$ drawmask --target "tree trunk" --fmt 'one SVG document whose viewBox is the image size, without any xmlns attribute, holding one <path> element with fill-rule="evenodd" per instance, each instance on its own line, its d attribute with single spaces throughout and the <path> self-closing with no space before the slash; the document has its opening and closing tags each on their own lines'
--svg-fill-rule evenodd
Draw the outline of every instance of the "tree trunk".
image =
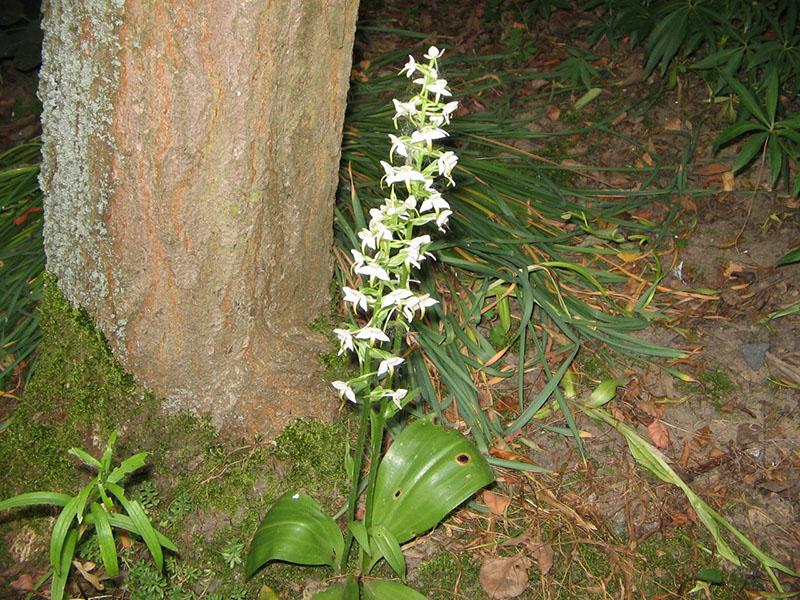
<svg viewBox="0 0 800 600">
<path fill-rule="evenodd" d="M 134 0 L 49 0 L 44 7 L 44 46 L 40 94 L 43 101 L 44 160 L 41 181 L 45 194 L 45 245 L 48 266 L 69 301 L 84 307 L 105 335 L 114 354 L 134 378 L 165 399 L 165 407 L 211 415 L 213 423 L 271 434 L 295 416 L 323 416 L 336 407 L 323 383 L 316 355 L 321 343 L 305 326 L 326 307 L 331 273 L 332 215 L 358 0 L 200 0 L 181 2 Z"/>
</svg>

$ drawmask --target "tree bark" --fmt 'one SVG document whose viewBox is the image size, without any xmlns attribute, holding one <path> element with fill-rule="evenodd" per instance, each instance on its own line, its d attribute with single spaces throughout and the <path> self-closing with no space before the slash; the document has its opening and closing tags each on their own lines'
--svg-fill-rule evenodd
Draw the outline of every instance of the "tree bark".
<svg viewBox="0 0 800 600">
<path fill-rule="evenodd" d="M 178 2 L 135 0 L 49 0 L 44 7 L 44 47 L 40 94 L 44 103 L 42 188 L 45 192 L 45 245 L 48 269 L 55 274 L 67 299 L 85 308 L 105 335 L 117 359 L 140 382 L 165 399 L 165 407 L 210 415 L 214 423 L 272 434 L 294 416 L 326 416 L 335 406 L 323 383 L 316 355 L 321 343 L 306 327 L 326 306 L 331 275 L 332 215 L 358 0 L 201 0 Z"/>
</svg>

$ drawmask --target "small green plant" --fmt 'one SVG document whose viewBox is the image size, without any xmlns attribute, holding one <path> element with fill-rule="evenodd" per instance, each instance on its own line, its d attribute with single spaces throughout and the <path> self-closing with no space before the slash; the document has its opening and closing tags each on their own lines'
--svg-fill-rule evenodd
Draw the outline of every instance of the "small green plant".
<svg viewBox="0 0 800 600">
<path fill-rule="evenodd" d="M 148 453 L 143 451 L 124 460 L 117 466 L 112 468 L 113 447 L 118 435 L 113 431 L 102 456 L 99 460 L 79 448 L 71 448 L 69 452 L 87 466 L 97 471 L 97 475 L 73 497 L 57 492 L 28 492 L 0 502 L 0 510 L 50 504 L 63 507 L 55 523 L 51 534 L 50 551 L 51 596 L 53 600 L 62 600 L 77 545 L 88 534 L 93 533 L 96 537 L 104 567 L 109 578 L 119 574 L 118 558 L 113 529 L 125 530 L 141 537 L 148 549 L 159 571 L 163 570 L 163 548 L 177 553 L 176 545 L 154 529 L 142 506 L 138 501 L 127 498 L 120 482 L 128 475 L 143 467 Z"/>
<path fill-rule="evenodd" d="M 359 598 L 359 587 L 367 599 L 415 600 L 423 597 L 404 583 L 367 577 L 382 559 L 404 581 L 407 567 L 400 545 L 436 526 L 452 510 L 493 479 L 493 473 L 474 445 L 458 432 L 439 427 L 427 419 L 419 419 L 400 432 L 381 460 L 386 423 L 406 407 L 416 394 L 393 384 L 397 370 L 405 361 L 401 347 L 413 320 L 420 318 L 439 301 L 414 289 L 412 271 L 430 256 L 431 235 L 415 235 L 415 229 L 433 224 L 442 232 L 451 214 L 450 205 L 434 186 L 435 177 L 442 176 L 453 186 L 451 174 L 458 161 L 456 154 L 434 148 L 432 142 L 448 135 L 441 127 L 448 123 L 458 104 L 441 100 L 451 95 L 445 80 L 439 77 L 437 60 L 443 52 L 431 46 L 426 54 L 427 64 L 418 64 L 412 56 L 401 71 L 422 88 L 407 102 L 394 101 L 394 122 L 401 135 L 391 135 L 390 161 L 401 156 L 400 167 L 381 160 L 390 192 L 382 206 L 371 210 L 369 225 L 362 217 L 357 235 L 361 248 L 351 250 L 354 260 L 353 271 L 361 280 L 360 288 L 343 287 L 344 301 L 352 310 L 351 324 L 334 330 L 340 342 L 340 352 L 356 354 L 360 373 L 348 381 L 332 382 L 342 397 L 359 406 L 359 430 L 354 454 L 345 460 L 351 485 L 346 512 L 346 536 L 335 520 L 323 512 L 316 500 L 299 491 L 288 490 L 270 508 L 254 536 L 245 563 L 248 578 L 268 562 L 276 560 L 305 565 L 329 565 L 342 575 L 339 581 L 313 598 L 352 600 Z M 356 573 L 344 573 L 354 539 L 359 547 Z M 356 506 L 363 481 L 365 492 L 363 519 L 356 519 Z M 362 460 L 367 453 L 371 459 L 365 482 L 362 478 Z"/>
<path fill-rule="evenodd" d="M 244 549 L 244 544 L 236 540 L 231 539 L 227 542 L 221 553 L 222 557 L 226 564 L 231 569 L 233 569 L 242 563 L 242 553 Z"/>
<path fill-rule="evenodd" d="M 714 151 L 738 138 L 748 137 L 730 168 L 734 173 L 742 169 L 759 156 L 764 161 L 769 157 L 770 173 L 770 187 L 774 187 L 780 177 L 789 184 L 789 161 L 800 165 L 800 115 L 794 114 L 781 120 L 778 73 L 776 69 L 771 69 L 767 80 L 765 94 L 763 103 L 744 85 L 726 73 L 722 75 L 739 98 L 744 109 L 742 113 L 743 119 L 723 131 L 714 142 Z M 792 192 L 795 196 L 800 194 L 800 177 L 796 176 Z"/>
</svg>

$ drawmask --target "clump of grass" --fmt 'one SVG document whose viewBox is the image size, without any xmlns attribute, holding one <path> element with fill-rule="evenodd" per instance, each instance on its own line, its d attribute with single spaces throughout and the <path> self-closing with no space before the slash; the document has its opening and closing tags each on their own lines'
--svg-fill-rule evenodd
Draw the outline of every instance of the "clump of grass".
<svg viewBox="0 0 800 600">
<path fill-rule="evenodd" d="M 549 399 L 555 398 L 578 447 L 582 447 L 570 409 L 556 385 L 581 347 L 602 348 L 651 360 L 678 358 L 682 353 L 646 342 L 634 334 L 662 315 L 651 303 L 663 273 L 655 249 L 656 240 L 668 230 L 670 217 L 660 225 L 627 216 L 665 192 L 644 187 L 636 193 L 614 190 L 615 200 L 608 200 L 608 190 L 570 187 L 558 183 L 558 164 L 523 149 L 523 142 L 554 135 L 530 131 L 527 122 L 542 116 L 546 101 L 532 117 L 510 118 L 501 100 L 496 107 L 462 116 L 452 124 L 451 137 L 460 146 L 455 191 L 444 193 L 454 210 L 451 233 L 434 247 L 441 263 L 421 281 L 423 289 L 442 298 L 441 305 L 434 308 L 436 328 L 423 324 L 416 326 L 417 351 L 408 359 L 410 383 L 442 420 L 464 420 L 479 447 L 486 451 L 492 440 L 518 432 Z M 336 213 L 336 237 L 339 248 L 341 284 L 353 285 L 345 249 L 359 245 L 355 232 L 364 226 L 366 211 L 382 201 L 378 154 L 385 144 L 381 134 L 393 116 L 391 98 L 399 96 L 408 82 L 383 69 L 406 55 L 407 49 L 372 57 L 366 81 L 353 81 L 343 143 L 342 182 Z M 447 71 L 455 74 L 454 92 L 459 98 L 480 100 L 491 94 L 504 98 L 504 92 L 531 79 L 553 79 L 553 73 L 509 72 L 497 66 L 504 57 L 450 57 Z M 489 416 L 479 401 L 478 381 L 483 391 L 502 386 L 505 395 L 511 387 L 516 396 L 518 412 L 505 421 Z M 593 124 L 559 132 L 560 137 L 598 129 L 613 136 L 609 123 L 629 105 Z M 544 366 L 544 386 L 534 395 L 525 388 L 524 373 Z M 503 335 L 489 335 L 497 321 L 487 322 L 493 307 L 507 302 Z M 634 252 L 643 256 L 640 266 L 622 266 L 616 256 L 621 252 Z M 634 296 L 616 291 L 634 277 L 641 285 Z M 653 184 L 662 166 L 642 170 Z M 569 180 L 591 176 L 572 168 Z"/>
<path fill-rule="evenodd" d="M 19 379 L 24 365 L 31 361 L 41 336 L 34 310 L 41 297 L 42 289 L 42 276 L 45 261 L 42 239 L 42 194 L 38 185 L 40 141 L 33 141 L 15 147 L 0 154 L 0 279 L 3 283 L 0 287 L 0 388 L 6 389 Z"/>
</svg>

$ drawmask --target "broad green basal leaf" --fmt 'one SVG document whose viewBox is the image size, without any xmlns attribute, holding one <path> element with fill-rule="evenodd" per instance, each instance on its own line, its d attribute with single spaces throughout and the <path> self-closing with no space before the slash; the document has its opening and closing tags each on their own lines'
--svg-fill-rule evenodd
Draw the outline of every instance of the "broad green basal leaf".
<svg viewBox="0 0 800 600">
<path fill-rule="evenodd" d="M 363 580 L 363 586 L 364 596 L 365 600 L 426 600 L 423 595 L 409 587 L 398 582 L 381 580 Z"/>
<path fill-rule="evenodd" d="M 353 577 L 348 577 L 344 582 L 335 584 L 323 591 L 313 596 L 312 600 L 359 600 L 359 594 L 357 582 Z"/>
<path fill-rule="evenodd" d="M 268 561 L 277 560 L 307 565 L 334 565 L 344 550 L 344 539 L 338 526 L 331 517 L 323 513 L 318 503 L 306 494 L 287 492 L 278 499 L 265 517 L 255 534 L 247 556 L 246 575 L 250 576 Z"/>
<path fill-rule="evenodd" d="M 383 525 L 401 544 L 435 526 L 451 511 L 480 489 L 493 481 L 494 476 L 488 464 L 471 442 L 458 432 L 444 429 L 424 419 L 416 421 L 400 433 L 384 457 L 378 469 L 372 521 L 374 526 Z"/>
</svg>

